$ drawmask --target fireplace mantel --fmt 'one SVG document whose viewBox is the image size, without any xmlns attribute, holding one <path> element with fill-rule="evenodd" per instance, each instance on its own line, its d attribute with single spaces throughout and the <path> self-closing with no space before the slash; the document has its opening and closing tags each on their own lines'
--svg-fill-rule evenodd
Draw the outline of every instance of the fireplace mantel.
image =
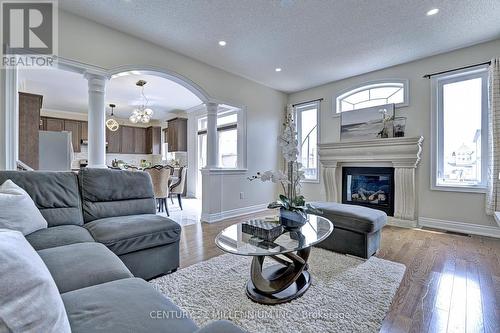
<svg viewBox="0 0 500 333">
<path fill-rule="evenodd" d="M 330 166 L 336 163 L 364 163 L 391 162 L 394 167 L 417 167 L 421 159 L 422 145 L 424 139 L 421 135 L 420 137 L 409 137 L 380 139 L 361 141 L 355 141 L 328 143 L 319 145 L 319 154 L 321 163 L 326 166 Z"/>
<path fill-rule="evenodd" d="M 381 165 L 394 167 L 395 202 L 394 217 L 390 219 L 391 224 L 410 227 L 416 226 L 417 198 L 416 188 L 415 171 L 421 160 L 423 137 L 410 137 L 379 139 L 362 141 L 347 141 L 319 144 L 319 156 L 322 167 L 327 201 L 341 202 L 341 169 L 343 165 L 372 167 Z"/>
</svg>

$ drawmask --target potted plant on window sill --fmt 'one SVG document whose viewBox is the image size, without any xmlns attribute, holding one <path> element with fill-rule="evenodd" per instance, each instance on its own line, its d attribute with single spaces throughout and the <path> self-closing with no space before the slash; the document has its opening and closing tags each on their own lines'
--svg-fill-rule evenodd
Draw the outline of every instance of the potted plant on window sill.
<svg viewBox="0 0 500 333">
<path fill-rule="evenodd" d="M 268 209 L 280 209 L 280 223 L 286 229 L 294 229 L 302 227 L 307 221 L 307 213 L 317 214 L 321 214 L 321 211 L 306 203 L 304 196 L 300 194 L 301 180 L 305 179 L 301 163 L 298 162 L 299 152 L 299 144 L 295 124 L 290 111 L 288 114 L 283 125 L 284 129 L 279 138 L 279 143 L 283 157 L 285 161 L 285 172 L 279 171 L 268 171 L 261 173 L 260 172 L 253 176 L 248 178 L 251 181 L 258 179 L 264 182 L 270 181 L 281 185 L 283 192 L 276 201 L 272 202 L 268 205 Z"/>
</svg>

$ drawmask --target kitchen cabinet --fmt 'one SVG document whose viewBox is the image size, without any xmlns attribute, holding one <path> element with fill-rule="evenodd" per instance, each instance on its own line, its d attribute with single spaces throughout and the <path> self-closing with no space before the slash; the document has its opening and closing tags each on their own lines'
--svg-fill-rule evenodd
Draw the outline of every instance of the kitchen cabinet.
<svg viewBox="0 0 500 333">
<path fill-rule="evenodd" d="M 84 121 L 83 121 L 79 123 L 81 123 L 81 140 L 88 140 L 88 122 Z"/>
<path fill-rule="evenodd" d="M 80 148 L 81 138 L 81 122 L 76 120 L 64 120 L 64 131 L 71 132 L 72 138 L 73 151 L 76 152 L 81 152 L 81 146 Z"/>
<path fill-rule="evenodd" d="M 54 118 L 47 117 L 45 122 L 45 126 L 44 130 L 49 131 L 63 131 L 64 129 L 64 119 Z"/>
<path fill-rule="evenodd" d="M 86 121 L 82 121 L 70 119 L 55 118 L 49 117 L 40 117 L 39 124 L 40 122 L 40 130 L 49 131 L 68 131 L 72 133 L 72 142 L 73 148 L 75 152 L 81 152 L 81 144 L 82 140 L 88 140 L 88 124 Z"/>
<path fill-rule="evenodd" d="M 40 115 L 40 110 L 42 106 L 43 96 L 27 93 L 19 92 L 18 96 L 19 100 L 18 102 L 19 110 L 19 152 L 18 150 L 19 160 L 34 169 L 38 169 L 39 163 L 39 137 Z"/>
<path fill-rule="evenodd" d="M 120 153 L 121 151 L 121 137 L 122 127 L 119 127 L 117 131 L 110 131 L 110 130 L 106 128 L 107 153 Z"/>
<path fill-rule="evenodd" d="M 161 127 L 157 126 L 152 126 L 147 128 L 146 135 L 146 153 L 149 154 L 153 154 L 157 155 L 161 154 Z"/>
<path fill-rule="evenodd" d="M 128 154 L 134 154 L 135 152 L 135 134 L 134 127 L 128 126 L 121 126 L 122 131 L 121 136 L 121 153 Z"/>
<path fill-rule="evenodd" d="M 146 144 L 147 140 L 146 136 L 148 132 L 146 128 L 136 127 L 134 127 L 134 134 L 135 140 L 134 144 L 135 144 L 134 148 L 134 152 L 137 154 L 147 154 Z"/>
<path fill-rule="evenodd" d="M 118 130 L 113 132 L 106 128 L 107 153 L 140 154 L 161 154 L 161 130 L 160 126 L 140 127 L 121 125 Z M 35 124 L 39 124 L 39 129 L 49 131 L 70 131 L 72 134 L 72 141 L 74 152 L 81 152 L 81 143 L 88 140 L 88 121 L 83 121 L 59 118 L 43 117 L 38 116 L 38 120 L 30 123 Z"/>
<path fill-rule="evenodd" d="M 187 119 L 183 118 L 175 118 L 168 121 L 168 125 L 167 138 L 168 148 L 169 152 L 187 152 Z"/>
<path fill-rule="evenodd" d="M 163 143 L 168 143 L 168 128 L 164 128 L 163 131 L 163 135 L 164 139 Z"/>
</svg>

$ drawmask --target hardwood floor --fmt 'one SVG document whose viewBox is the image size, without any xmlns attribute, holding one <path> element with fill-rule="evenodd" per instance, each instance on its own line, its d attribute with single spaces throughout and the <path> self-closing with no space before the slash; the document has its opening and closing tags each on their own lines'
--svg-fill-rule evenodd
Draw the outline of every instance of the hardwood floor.
<svg viewBox="0 0 500 333">
<path fill-rule="evenodd" d="M 500 240 L 486 237 L 458 235 L 429 230 L 408 229 L 386 226 L 382 233 L 382 246 L 377 256 L 389 260 L 402 263 L 408 268 L 389 312 L 384 320 L 381 332 L 473 332 L 500 333 Z M 214 244 L 215 236 L 226 226 L 244 220 L 249 217 L 240 217 L 213 224 L 199 224 L 183 227 L 181 246 L 181 267 L 185 267 L 224 253 Z"/>
</svg>

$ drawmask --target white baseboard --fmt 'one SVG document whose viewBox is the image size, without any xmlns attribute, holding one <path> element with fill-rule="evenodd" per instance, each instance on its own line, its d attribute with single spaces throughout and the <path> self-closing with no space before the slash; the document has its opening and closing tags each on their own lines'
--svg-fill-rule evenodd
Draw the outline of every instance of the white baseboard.
<svg viewBox="0 0 500 333">
<path fill-rule="evenodd" d="M 258 212 L 262 211 L 266 209 L 268 205 L 267 203 L 262 204 L 245 207 L 209 214 L 202 214 L 201 218 L 202 222 L 212 223 L 227 219 L 244 215 Z"/>
<path fill-rule="evenodd" d="M 388 216 L 387 223 L 389 225 L 398 227 L 409 228 L 413 228 L 417 227 L 417 220 L 406 220 L 400 219 L 390 216 Z"/>
<path fill-rule="evenodd" d="M 466 234 L 469 234 L 500 238 L 500 228 L 498 227 L 480 225 L 476 224 L 472 224 L 461 222 L 442 220 L 424 217 L 420 217 L 418 220 L 420 227 L 427 227 L 449 231 L 458 232 Z"/>
</svg>

